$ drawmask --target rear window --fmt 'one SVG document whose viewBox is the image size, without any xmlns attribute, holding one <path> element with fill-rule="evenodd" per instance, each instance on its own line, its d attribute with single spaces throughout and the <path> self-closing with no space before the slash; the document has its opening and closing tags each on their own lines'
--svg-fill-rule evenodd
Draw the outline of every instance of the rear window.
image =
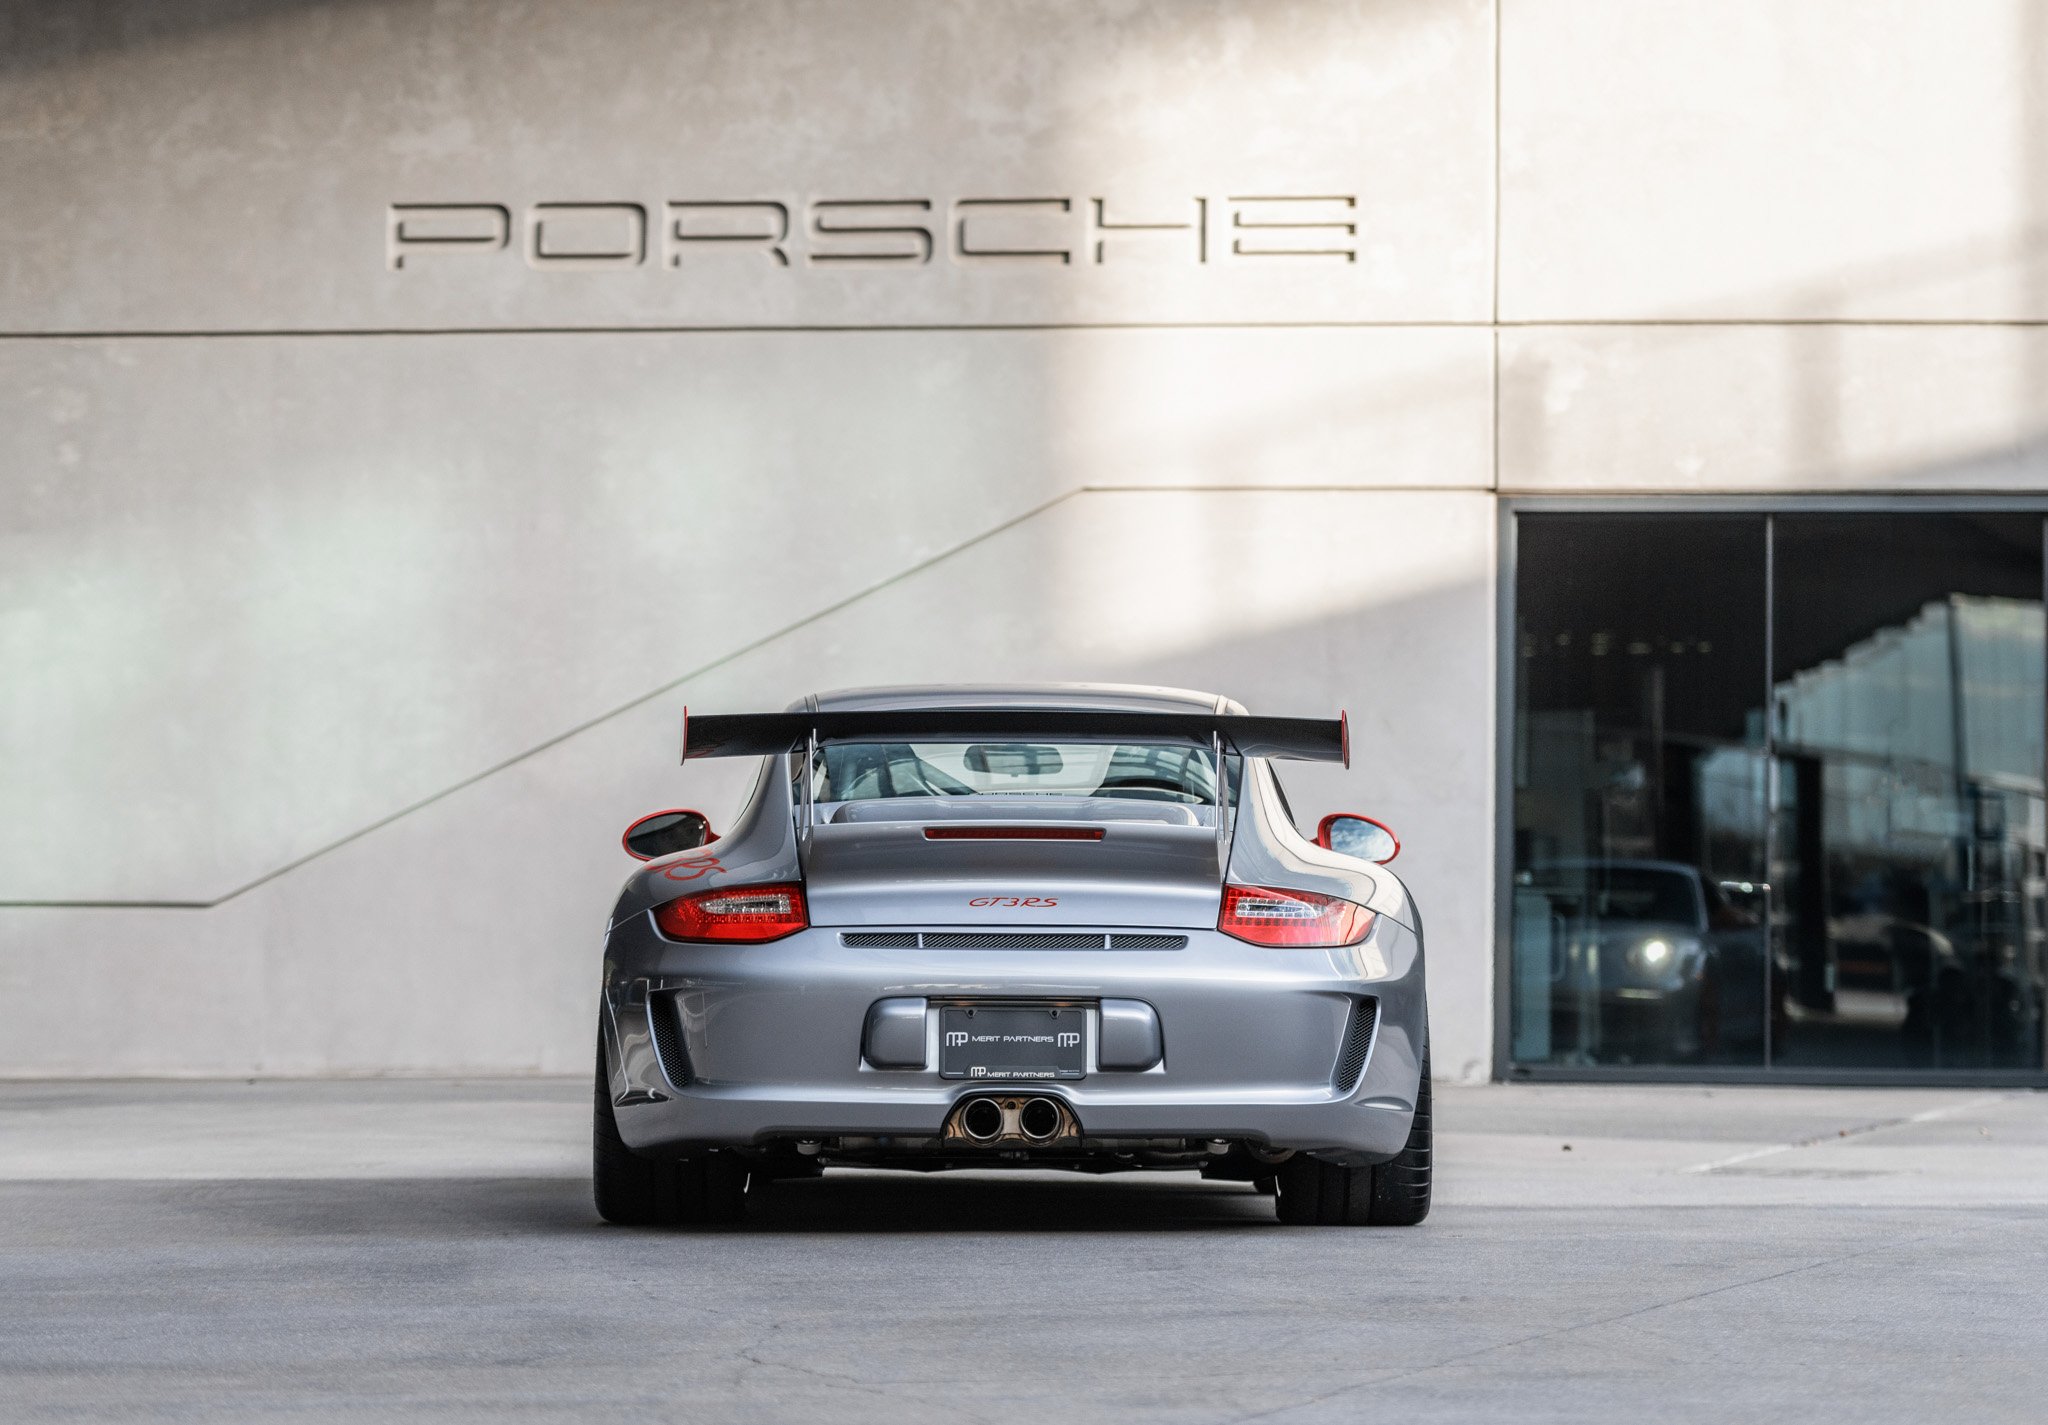
<svg viewBox="0 0 2048 1425">
<path fill-rule="evenodd" d="M 1216 801 L 1216 767 L 1212 750 L 1183 744 L 880 742 L 834 744 L 821 748 L 812 769 L 812 798 L 820 804 L 908 797 L 1014 796 L 1133 799 L 1213 806 Z M 1234 793 L 1239 759 L 1231 757 L 1229 769 Z"/>
</svg>

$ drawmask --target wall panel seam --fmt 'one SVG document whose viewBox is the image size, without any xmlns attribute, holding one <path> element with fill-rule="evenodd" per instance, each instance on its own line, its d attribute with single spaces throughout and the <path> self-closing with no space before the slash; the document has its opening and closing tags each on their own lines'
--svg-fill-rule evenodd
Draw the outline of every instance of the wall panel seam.
<svg viewBox="0 0 2048 1425">
<path fill-rule="evenodd" d="M 1893 329 L 2048 328 L 2048 318 L 1735 316 L 1727 317 L 1648 316 L 1644 317 L 1476 319 L 1130 322 L 1057 322 L 1033 323 L 813 325 L 592 325 L 388 328 L 296 328 L 0 330 L 0 342 L 224 340 L 307 338 L 498 337 L 528 336 L 796 335 L 1094 331 L 1385 330 L 1492 331 L 1534 329 L 1774 329 L 1803 327 Z"/>
</svg>

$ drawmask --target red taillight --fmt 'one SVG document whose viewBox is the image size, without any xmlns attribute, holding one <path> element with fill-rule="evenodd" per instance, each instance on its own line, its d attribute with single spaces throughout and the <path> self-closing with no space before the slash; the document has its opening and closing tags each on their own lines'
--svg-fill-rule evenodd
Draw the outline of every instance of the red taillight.
<svg viewBox="0 0 2048 1425">
<path fill-rule="evenodd" d="M 1287 947 L 1333 947 L 1355 944 L 1365 939 L 1373 927 L 1374 914 L 1361 905 L 1343 899 L 1306 891 L 1249 886 L 1225 885 L 1218 930 L 1253 944 Z"/>
<path fill-rule="evenodd" d="M 656 906 L 653 916 L 660 931 L 673 940 L 736 943 L 759 943 L 781 939 L 809 926 L 804 895 L 800 885 L 789 884 L 703 891 Z"/>
</svg>

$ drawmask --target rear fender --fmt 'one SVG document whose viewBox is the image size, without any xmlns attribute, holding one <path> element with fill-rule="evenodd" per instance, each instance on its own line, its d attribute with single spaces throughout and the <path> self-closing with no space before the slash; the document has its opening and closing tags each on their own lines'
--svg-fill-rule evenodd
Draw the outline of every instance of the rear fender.
<svg viewBox="0 0 2048 1425">
<path fill-rule="evenodd" d="M 625 882 L 612 914 L 613 925 L 683 895 L 722 887 L 800 881 L 802 877 L 794 826 L 794 812 L 786 757 L 764 758 L 760 777 L 733 827 L 711 845 L 657 859 L 636 870 Z"/>
<path fill-rule="evenodd" d="M 1389 870 L 1315 845 L 1296 830 L 1280 804 L 1268 765 L 1254 760 L 1233 837 L 1228 879 L 1237 884 L 1273 886 L 1313 891 L 1355 901 L 1413 931 L 1420 931 L 1420 918 L 1401 880 Z"/>
</svg>

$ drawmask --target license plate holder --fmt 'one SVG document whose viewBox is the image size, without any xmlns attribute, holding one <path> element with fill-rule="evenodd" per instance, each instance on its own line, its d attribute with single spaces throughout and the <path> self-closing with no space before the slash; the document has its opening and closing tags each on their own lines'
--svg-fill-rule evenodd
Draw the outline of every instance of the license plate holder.
<svg viewBox="0 0 2048 1425">
<path fill-rule="evenodd" d="M 940 1025 L 940 1077 L 994 1081 L 1034 1081 L 1079 1079 L 1085 1076 L 1086 1052 L 1085 1010 L 1068 1005 L 941 1006 Z"/>
</svg>

